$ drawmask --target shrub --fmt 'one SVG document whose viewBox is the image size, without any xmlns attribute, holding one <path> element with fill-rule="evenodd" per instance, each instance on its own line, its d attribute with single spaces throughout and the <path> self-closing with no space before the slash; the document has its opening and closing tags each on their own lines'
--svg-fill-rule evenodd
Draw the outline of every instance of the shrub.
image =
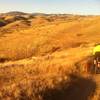
<svg viewBox="0 0 100 100">
<path fill-rule="evenodd" d="M 0 19 L 0 27 L 6 25 L 6 22 L 2 19 Z"/>
</svg>

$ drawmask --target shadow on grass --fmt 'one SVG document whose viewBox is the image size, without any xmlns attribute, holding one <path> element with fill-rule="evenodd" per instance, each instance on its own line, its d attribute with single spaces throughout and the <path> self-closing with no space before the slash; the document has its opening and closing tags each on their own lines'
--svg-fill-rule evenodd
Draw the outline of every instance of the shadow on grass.
<svg viewBox="0 0 100 100">
<path fill-rule="evenodd" d="M 4 63 L 5 62 L 10 60 L 7 58 L 0 58 L 0 63 Z"/>
<path fill-rule="evenodd" d="M 87 100 L 91 97 L 92 97 L 95 92 L 96 87 L 96 83 L 91 79 L 88 79 L 81 77 L 73 75 L 70 75 L 71 79 L 71 80 L 70 84 L 66 82 L 65 84 L 60 86 L 58 90 L 58 88 L 52 89 L 47 89 L 43 94 L 43 100 Z"/>
</svg>

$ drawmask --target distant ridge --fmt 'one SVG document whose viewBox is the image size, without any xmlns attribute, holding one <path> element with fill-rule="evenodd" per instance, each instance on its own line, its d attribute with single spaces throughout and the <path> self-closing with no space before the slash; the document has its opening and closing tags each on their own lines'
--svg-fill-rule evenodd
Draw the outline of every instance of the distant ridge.
<svg viewBox="0 0 100 100">
<path fill-rule="evenodd" d="M 56 13 L 54 14 L 50 13 L 52 14 L 45 13 L 33 12 L 35 13 L 30 13 L 18 11 L 12 11 L 8 12 L 0 13 L 0 16 L 4 15 L 5 17 L 5 15 L 8 16 L 23 16 L 27 15 L 38 16 L 84 16 L 82 17 L 87 16 L 98 16 L 96 15 L 82 15 L 72 14 L 68 14 L 66 13 L 62 14 Z"/>
<path fill-rule="evenodd" d="M 11 12 L 0 13 L 0 15 L 9 15 L 7 16 L 12 15 L 16 16 L 19 15 L 17 16 L 24 15 L 28 15 L 39 16 L 37 15 L 42 16 L 46 16 L 50 15 L 55 16 L 62 16 L 60 15 L 66 16 L 70 16 L 74 14 L 55 14 L 57 13 L 53 14 L 41 13 L 36 12 L 34 13 L 29 13 L 18 11 L 9 11 Z M 79 14 L 79 16 L 80 16 L 80 15 Z"/>
<path fill-rule="evenodd" d="M 2 13 L 0 14 L 2 15 L 6 15 L 10 16 L 8 15 L 13 16 L 11 15 L 17 16 L 24 15 L 28 15 L 30 13 L 26 13 L 18 11 L 10 11 L 12 12 Z"/>
</svg>

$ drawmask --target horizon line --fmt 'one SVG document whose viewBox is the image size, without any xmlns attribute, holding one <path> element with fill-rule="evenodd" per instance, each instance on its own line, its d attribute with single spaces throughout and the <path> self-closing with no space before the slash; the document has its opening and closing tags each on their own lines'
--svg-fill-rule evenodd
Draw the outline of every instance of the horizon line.
<svg viewBox="0 0 100 100">
<path fill-rule="evenodd" d="M 0 14 L 4 14 L 12 12 L 20 12 L 30 14 L 38 13 L 43 14 L 64 14 L 68 15 L 66 14 L 71 15 L 77 15 L 90 16 L 100 16 L 100 14 L 90 14 L 84 13 L 86 14 L 82 13 L 72 13 L 62 12 L 64 13 L 58 12 L 53 13 L 55 12 L 47 12 L 49 13 L 45 12 L 41 12 L 37 11 L 38 12 L 26 11 L 21 11 L 17 10 L 13 10 L 11 11 L 6 11 L 2 12 L 1 10 Z"/>
</svg>

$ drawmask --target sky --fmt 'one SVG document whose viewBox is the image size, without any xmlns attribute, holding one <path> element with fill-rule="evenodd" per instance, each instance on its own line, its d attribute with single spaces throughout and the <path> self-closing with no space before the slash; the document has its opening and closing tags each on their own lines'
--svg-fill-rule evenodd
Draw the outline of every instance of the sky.
<svg viewBox="0 0 100 100">
<path fill-rule="evenodd" d="M 1 14 L 3 12 L 15 11 L 19 11 L 33 13 L 56 13 L 65 14 L 63 13 L 70 14 L 75 14 L 90 15 L 100 15 L 100 0 L 0 0 L 0 10 Z"/>
</svg>

